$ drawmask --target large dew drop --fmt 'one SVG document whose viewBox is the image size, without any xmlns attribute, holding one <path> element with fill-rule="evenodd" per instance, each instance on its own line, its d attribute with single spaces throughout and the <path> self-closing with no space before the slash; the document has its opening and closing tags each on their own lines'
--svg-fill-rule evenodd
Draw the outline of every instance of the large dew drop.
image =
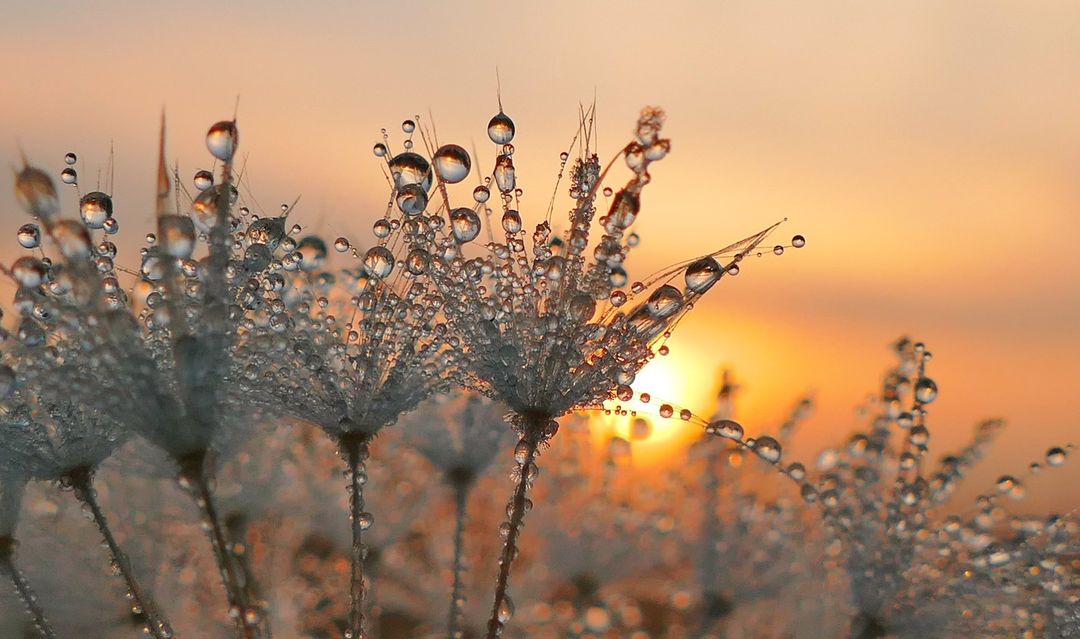
<svg viewBox="0 0 1080 639">
<path fill-rule="evenodd" d="M 651 294 L 647 302 L 646 307 L 652 316 L 658 318 L 667 318 L 675 314 L 682 308 L 683 302 L 682 293 L 676 287 L 669 285 L 663 285 Z"/>
<path fill-rule="evenodd" d="M 430 190 L 433 178 L 430 164 L 424 157 L 412 152 L 405 152 L 396 156 L 388 163 L 396 188 L 400 190 L 407 185 L 418 185 L 425 193 Z"/>
<path fill-rule="evenodd" d="M 481 223 L 479 216 L 471 209 L 466 207 L 462 207 L 453 210 L 450 215 L 452 231 L 455 239 L 460 243 L 465 243 L 471 241 L 477 237 L 480 231 Z"/>
<path fill-rule="evenodd" d="M 227 162 L 232 160 L 238 143 L 238 131 L 234 121 L 222 121 L 213 125 L 207 133 L 206 142 L 207 148 L 215 158 Z"/>
<path fill-rule="evenodd" d="M 113 216 L 113 203 L 111 197 L 104 193 L 96 191 L 83 195 L 80 201 L 80 215 L 84 223 L 90 228 L 95 229 L 102 229 L 105 221 Z"/>
<path fill-rule="evenodd" d="M 500 112 L 491 119 L 488 126 L 488 135 L 490 140 L 496 144 L 502 145 L 510 143 L 514 138 L 516 130 L 515 126 L 511 118 L 500 111 Z"/>
<path fill-rule="evenodd" d="M 471 160 L 467 152 L 461 146 L 449 144 L 439 148 L 433 156 L 433 162 L 436 173 L 442 181 L 452 184 L 459 183 L 467 177 L 471 168 Z"/>
<path fill-rule="evenodd" d="M 370 276 L 378 278 L 385 278 L 392 272 L 394 265 L 394 257 L 390 250 L 382 246 L 375 246 L 368 250 L 364 258 L 363 263 L 366 271 Z"/>
<path fill-rule="evenodd" d="M 40 228 L 35 224 L 25 224 L 18 229 L 17 236 L 18 241 L 21 246 L 28 249 L 32 249 L 38 247 L 41 242 L 41 235 Z"/>
<path fill-rule="evenodd" d="M 709 255 L 689 265 L 684 275 L 687 289 L 698 294 L 702 294 L 706 292 L 722 277 L 724 270 L 714 258 Z"/>
</svg>

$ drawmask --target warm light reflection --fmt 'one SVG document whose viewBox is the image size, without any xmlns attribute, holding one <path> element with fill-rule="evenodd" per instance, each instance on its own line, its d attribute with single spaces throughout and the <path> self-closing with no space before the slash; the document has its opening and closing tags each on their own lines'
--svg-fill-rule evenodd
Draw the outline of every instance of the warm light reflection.
<svg viewBox="0 0 1080 639">
<path fill-rule="evenodd" d="M 700 434 L 699 427 L 678 418 L 678 408 L 688 408 L 696 413 L 711 410 L 712 394 L 717 381 L 704 372 L 715 369 L 715 363 L 690 349 L 673 350 L 667 356 L 658 356 L 639 373 L 633 385 L 635 398 L 627 402 L 611 401 L 604 406 L 612 410 L 619 405 L 629 413 L 626 417 L 598 412 L 590 420 L 597 446 L 607 446 L 612 437 L 618 437 L 630 442 L 633 464 L 651 466 L 668 461 L 684 449 L 686 445 Z M 676 407 L 675 417 L 665 419 L 659 416 L 659 407 L 666 402 Z M 639 399 L 641 393 L 649 393 L 650 401 L 646 404 Z"/>
</svg>

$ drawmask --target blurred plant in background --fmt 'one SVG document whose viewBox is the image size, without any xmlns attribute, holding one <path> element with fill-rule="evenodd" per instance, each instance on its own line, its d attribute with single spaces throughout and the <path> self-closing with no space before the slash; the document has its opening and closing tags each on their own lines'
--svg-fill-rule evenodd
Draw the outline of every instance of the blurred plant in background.
<svg viewBox="0 0 1080 639">
<path fill-rule="evenodd" d="M 369 248 L 304 233 L 290 204 L 270 214 L 250 210 L 243 171 L 232 163 L 240 138 L 235 118 L 210 127 L 206 144 L 219 168 L 195 173 L 193 198 L 166 159 L 162 124 L 155 229 L 131 270 L 109 238 L 118 228 L 109 194 L 81 191 L 76 155 L 67 156 L 59 178 L 78 192 L 80 220 L 66 219 L 51 175 L 27 164 L 17 171 L 17 196 L 34 221 L 18 229 L 18 242 L 33 252 L 10 265 L 18 323 L 0 346 L 0 566 L 14 596 L 0 599 L 0 637 L 238 637 L 692 639 L 774 637 L 1080 636 L 1080 523 L 1074 515 L 1011 514 L 1006 504 L 1022 498 L 1028 476 L 1066 463 L 1071 446 L 1051 447 L 1044 459 L 1004 475 L 969 507 L 948 500 L 1004 422 L 982 422 L 970 446 L 931 465 L 929 405 L 938 397 L 925 346 L 905 339 L 896 344 L 897 361 L 851 439 L 821 453 L 809 468 L 783 445 L 796 429 L 812 428 L 813 396 L 799 398 L 771 436 L 736 421 L 738 386 L 726 371 L 709 419 L 632 385 L 684 314 L 723 277 L 737 275 L 748 257 L 805 245 L 803 236 L 760 250 L 771 229 L 633 283 L 624 269 L 650 168 L 670 151 L 660 110 L 644 109 L 629 143 L 605 166 L 594 149 L 591 109 L 559 166 L 570 166 L 571 209 L 564 233 L 552 231 L 554 197 L 527 250 L 513 160 L 516 125 L 500 108 L 486 129 L 497 160 L 472 190 L 470 206 L 452 206 L 452 191 L 471 174 L 474 158 L 413 118 L 402 123 L 402 150 L 394 154 L 388 134 L 375 147 L 391 192 Z M 701 431 L 697 439 L 659 468 L 636 463 L 634 449 L 663 420 Z M 603 184 L 621 157 L 631 175 L 618 191 Z M 610 200 L 597 242 L 589 239 L 600 198 Z M 487 203 L 493 194 L 502 212 L 498 240 Z M 611 420 L 628 420 L 628 438 L 613 434 Z M 494 599 L 483 577 L 498 563 Z M 509 475 L 515 490 L 507 503 L 499 476 Z M 541 451 L 549 477 L 537 483 Z"/>
</svg>

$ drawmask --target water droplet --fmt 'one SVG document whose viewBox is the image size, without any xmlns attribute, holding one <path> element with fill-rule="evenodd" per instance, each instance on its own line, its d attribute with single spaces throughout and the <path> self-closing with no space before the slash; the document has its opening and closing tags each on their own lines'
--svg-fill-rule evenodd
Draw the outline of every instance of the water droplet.
<svg viewBox="0 0 1080 639">
<path fill-rule="evenodd" d="M 742 438 L 744 433 L 743 427 L 738 423 L 732 420 L 724 419 L 710 422 L 705 431 L 710 434 L 728 439 L 737 440 Z"/>
<path fill-rule="evenodd" d="M 416 128 L 416 122 L 410 119 L 405 119 L 402 124 L 402 129 L 404 133 L 410 134 L 414 132 Z"/>
<path fill-rule="evenodd" d="M 512 161 L 509 155 L 504 154 L 497 157 L 494 173 L 494 179 L 501 193 L 508 193 L 514 190 L 516 182 L 515 169 Z"/>
<path fill-rule="evenodd" d="M 351 245 L 348 239 L 344 237 L 338 237 L 334 243 L 334 247 L 337 252 L 342 253 L 348 251 Z"/>
<path fill-rule="evenodd" d="M 205 191 L 213 186 L 214 182 L 214 177 L 211 171 L 205 170 L 201 170 L 196 172 L 193 179 L 194 186 L 200 191 Z"/>
<path fill-rule="evenodd" d="M 678 312 L 683 306 L 682 292 L 674 286 L 668 285 L 663 285 L 652 293 L 646 303 L 646 308 L 653 317 L 660 318 L 666 318 L 671 316 Z"/>
<path fill-rule="evenodd" d="M 64 155 L 64 163 L 70 166 L 73 165 L 77 162 L 77 156 L 74 152 L 70 152 Z"/>
<path fill-rule="evenodd" d="M 77 183 L 77 173 L 75 169 L 68 167 L 61 171 L 61 179 L 64 184 L 72 185 Z"/>
<path fill-rule="evenodd" d="M 722 277 L 724 270 L 718 262 L 712 256 L 707 256 L 689 265 L 683 276 L 688 290 L 698 294 L 702 294 L 706 292 Z"/>
<path fill-rule="evenodd" d="M 927 404 L 933 402 L 936 398 L 938 393 L 938 389 L 935 382 L 931 378 L 922 377 L 916 382 L 915 389 L 915 397 L 920 403 Z"/>
<path fill-rule="evenodd" d="M 208 149 L 216 159 L 226 162 L 231 161 L 238 145 L 238 131 L 234 121 L 221 121 L 211 126 L 206 137 L 206 144 Z"/>
<path fill-rule="evenodd" d="M 1066 461 L 1067 453 L 1062 447 L 1053 447 L 1048 450 L 1046 454 L 1046 461 L 1048 465 L 1055 467 L 1061 467 Z"/>
<path fill-rule="evenodd" d="M 390 250 L 382 246 L 375 246 L 368 250 L 363 260 L 365 270 L 370 276 L 378 278 L 385 278 L 390 274 L 394 266 L 394 258 Z"/>
<path fill-rule="evenodd" d="M 773 248 L 773 253 L 778 256 L 782 255 L 784 253 L 785 249 L 782 245 L 775 245 Z"/>
<path fill-rule="evenodd" d="M 399 189 L 396 199 L 397 206 L 407 217 L 414 217 L 423 213 L 428 203 L 428 198 L 427 194 L 421 186 L 415 185 L 407 185 Z"/>
<path fill-rule="evenodd" d="M 253 243 L 266 244 L 272 251 L 276 249 L 285 236 L 284 219 L 276 217 L 267 217 L 254 220 L 248 227 L 246 235 L 249 241 Z"/>
<path fill-rule="evenodd" d="M 796 235 L 792 238 L 791 243 L 794 248 L 801 248 L 805 246 L 806 242 L 805 238 L 801 235 Z"/>
<path fill-rule="evenodd" d="M 480 231 L 481 223 L 479 216 L 470 208 L 462 207 L 453 210 L 450 215 L 451 225 L 453 235 L 459 243 L 465 243 L 471 241 L 476 238 Z"/>
<path fill-rule="evenodd" d="M 111 197 L 99 191 L 94 191 L 83 196 L 80 200 L 80 215 L 84 223 L 90 228 L 95 229 L 99 229 L 103 228 L 105 220 L 113 216 L 113 205 Z"/>
<path fill-rule="evenodd" d="M 672 405 L 668 404 L 663 404 L 659 409 L 659 415 L 664 418 L 668 418 L 672 417 L 674 413 L 674 409 Z"/>
<path fill-rule="evenodd" d="M 778 441 L 771 437 L 767 436 L 762 436 L 757 438 L 754 444 L 753 449 L 756 454 L 763 459 L 770 462 L 775 463 L 780 460 L 782 453 L 782 448 Z"/>
<path fill-rule="evenodd" d="M 376 143 L 373 148 L 373 154 L 377 157 L 381 158 L 386 156 L 388 152 L 386 145 L 382 143 Z"/>
<path fill-rule="evenodd" d="M 449 144 L 439 148 L 433 156 L 433 162 L 436 173 L 441 180 L 450 184 L 455 184 L 464 180 L 469 174 L 471 167 L 471 160 L 469 155 L 461 146 Z"/>
<path fill-rule="evenodd" d="M 628 281 L 628 275 L 624 268 L 620 266 L 612 266 L 609 276 L 609 284 L 613 287 L 622 287 L 626 285 Z"/>
<path fill-rule="evenodd" d="M 497 615 L 498 621 L 503 624 L 510 622 L 514 614 L 515 610 L 514 604 L 509 596 L 504 594 L 503 598 L 498 608 Z"/>
<path fill-rule="evenodd" d="M 424 249 L 417 248 L 410 251 L 405 262 L 406 268 L 412 275 L 419 275 L 425 272 L 430 262 L 430 254 Z"/>
<path fill-rule="evenodd" d="M 25 248 L 30 249 L 40 246 L 41 240 L 41 235 L 40 228 L 35 224 L 29 223 L 23 225 L 18 229 L 17 238 L 20 245 Z"/>
<path fill-rule="evenodd" d="M 496 144 L 508 144 L 513 140 L 516 130 L 515 126 L 511 118 L 500 111 L 489 121 L 488 128 L 488 135 L 490 140 Z"/>
<path fill-rule="evenodd" d="M 476 202 L 481 204 L 487 202 L 490 197 L 490 192 L 488 188 L 484 186 L 477 186 L 473 192 L 473 197 Z"/>
<path fill-rule="evenodd" d="M 395 183 L 395 187 L 399 190 L 408 185 L 418 185 L 426 194 L 430 189 L 433 180 L 431 166 L 427 159 L 413 152 L 404 152 L 394 157 L 389 164 L 390 171 Z"/>
<path fill-rule="evenodd" d="M 522 227 L 522 221 L 518 211 L 512 209 L 505 212 L 502 217 L 502 227 L 507 234 L 515 234 L 521 231 Z"/>
</svg>

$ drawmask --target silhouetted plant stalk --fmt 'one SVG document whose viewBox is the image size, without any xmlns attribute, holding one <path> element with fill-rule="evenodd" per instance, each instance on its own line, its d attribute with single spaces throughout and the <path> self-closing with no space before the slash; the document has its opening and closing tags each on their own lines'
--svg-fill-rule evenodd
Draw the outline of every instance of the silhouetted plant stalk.
<svg viewBox="0 0 1080 639">
<path fill-rule="evenodd" d="M 93 472 L 87 468 L 80 468 L 70 472 L 67 478 L 77 499 L 89 509 L 94 522 L 103 538 L 110 553 L 112 565 L 124 580 L 131 603 L 133 613 L 142 615 L 146 618 L 149 634 L 157 639 L 169 639 L 174 635 L 171 626 L 166 618 L 160 612 L 151 594 L 140 586 L 134 572 L 129 559 L 117 542 L 99 502 L 96 489 L 93 485 Z"/>
<path fill-rule="evenodd" d="M 340 448 L 348 466 L 348 487 L 352 541 L 350 553 L 351 560 L 350 583 L 350 601 L 348 625 L 345 635 L 346 639 L 365 639 L 364 628 L 365 619 L 363 610 L 365 601 L 364 562 L 366 551 L 363 541 L 363 532 L 372 525 L 373 521 L 371 514 L 365 511 L 363 488 L 367 480 L 365 462 L 369 456 L 369 446 L 370 436 L 359 433 L 348 433 L 340 437 Z"/>
<path fill-rule="evenodd" d="M 469 469 L 460 468 L 447 474 L 454 490 L 455 502 L 455 527 L 453 543 L 452 578 L 452 585 L 448 618 L 448 639 L 458 639 L 462 634 L 464 593 L 464 568 L 463 564 L 464 536 L 468 500 L 475 477 Z"/>
<path fill-rule="evenodd" d="M 535 460 L 538 453 L 539 441 L 534 433 L 550 420 L 545 417 L 535 417 L 530 419 L 537 428 L 525 427 L 524 434 L 515 449 L 514 454 L 517 465 L 515 469 L 515 488 L 508 509 L 508 521 L 501 526 L 500 532 L 504 534 L 505 539 L 499 560 L 499 566 L 492 608 L 487 629 L 487 639 L 496 639 L 501 636 L 503 627 L 513 617 L 514 605 L 508 593 L 509 581 L 513 562 L 517 553 L 517 541 L 523 526 L 525 514 L 532 506 L 526 495 L 536 474 Z"/>
<path fill-rule="evenodd" d="M 37 633 L 45 639 L 56 639 L 56 636 L 45 616 L 44 612 L 38 603 L 37 595 L 20 571 L 14 559 L 14 554 L 17 543 L 13 537 L 0 537 L 0 569 L 11 582 L 19 599 L 23 604 Z"/>
<path fill-rule="evenodd" d="M 242 639 L 260 639 L 263 635 L 260 626 L 262 619 L 260 611 L 248 598 L 248 592 L 235 559 L 229 550 L 230 546 L 224 534 L 224 527 L 215 507 L 209 482 L 206 451 L 190 455 L 182 461 L 179 482 L 192 498 L 200 510 L 205 529 L 226 591 L 229 615 L 235 622 L 238 637 Z"/>
</svg>

